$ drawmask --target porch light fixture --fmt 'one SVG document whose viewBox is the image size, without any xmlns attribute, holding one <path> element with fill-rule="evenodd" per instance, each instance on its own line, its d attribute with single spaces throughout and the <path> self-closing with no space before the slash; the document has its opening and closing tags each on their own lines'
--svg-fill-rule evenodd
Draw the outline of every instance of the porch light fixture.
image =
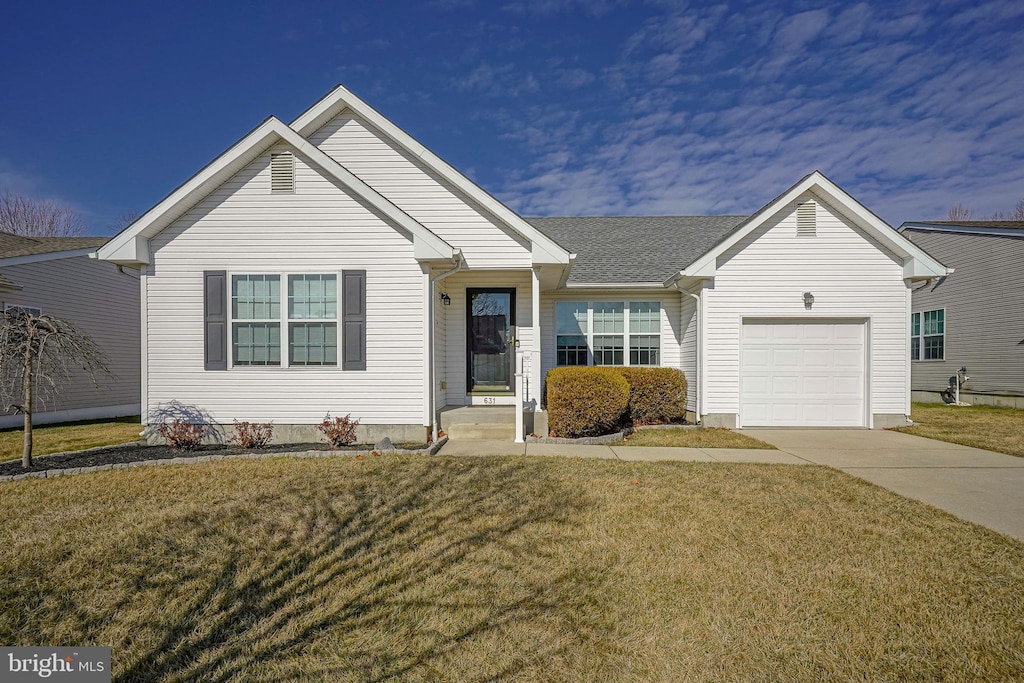
<svg viewBox="0 0 1024 683">
<path fill-rule="evenodd" d="M 450 306 L 451 302 L 450 296 L 446 293 L 442 292 L 440 295 L 443 306 Z"/>
<path fill-rule="evenodd" d="M 814 295 L 810 292 L 803 292 L 803 301 L 806 309 L 810 309 L 812 307 L 814 300 Z"/>
</svg>

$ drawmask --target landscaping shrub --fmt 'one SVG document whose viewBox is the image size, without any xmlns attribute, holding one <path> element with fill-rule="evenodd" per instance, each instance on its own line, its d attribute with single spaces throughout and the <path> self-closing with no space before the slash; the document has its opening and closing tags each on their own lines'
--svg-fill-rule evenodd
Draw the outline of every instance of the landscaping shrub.
<svg viewBox="0 0 1024 683">
<path fill-rule="evenodd" d="M 234 434 L 229 440 L 230 443 L 236 444 L 246 449 L 260 449 L 266 447 L 271 441 L 273 434 L 273 427 L 271 423 L 253 423 L 245 421 L 239 421 L 235 418 L 234 423 Z"/>
<path fill-rule="evenodd" d="M 206 432 L 206 425 L 193 423 L 177 418 L 172 421 L 163 423 L 158 428 L 158 432 L 175 451 L 192 451 L 198 449 L 201 445 Z"/>
<path fill-rule="evenodd" d="M 630 392 L 628 416 L 631 423 L 637 425 L 679 422 L 685 420 L 687 392 L 687 379 L 680 369 L 657 367 L 623 367 L 614 369 L 626 379 L 630 387 Z"/>
<path fill-rule="evenodd" d="M 358 419 L 352 421 L 350 413 L 344 417 L 336 417 L 331 419 L 328 412 L 323 421 L 317 426 L 318 431 L 324 434 L 328 442 L 335 448 L 354 443 L 356 439 L 356 428 L 359 423 Z"/>
<path fill-rule="evenodd" d="M 628 383 L 616 369 L 601 367 L 564 367 L 551 369 L 546 375 L 546 388 L 549 428 L 552 435 L 559 437 L 576 438 L 610 433 L 623 423 L 627 412 L 630 392 Z"/>
</svg>

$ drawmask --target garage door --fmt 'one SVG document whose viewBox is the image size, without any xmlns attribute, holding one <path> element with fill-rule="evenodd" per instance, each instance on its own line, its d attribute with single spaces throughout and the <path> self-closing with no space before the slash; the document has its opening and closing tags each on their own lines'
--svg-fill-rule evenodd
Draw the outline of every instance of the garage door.
<svg viewBox="0 0 1024 683">
<path fill-rule="evenodd" d="M 865 426 L 864 382 L 864 323 L 811 323 L 766 321 L 744 323 L 741 356 L 740 419 L 742 426 Z"/>
</svg>

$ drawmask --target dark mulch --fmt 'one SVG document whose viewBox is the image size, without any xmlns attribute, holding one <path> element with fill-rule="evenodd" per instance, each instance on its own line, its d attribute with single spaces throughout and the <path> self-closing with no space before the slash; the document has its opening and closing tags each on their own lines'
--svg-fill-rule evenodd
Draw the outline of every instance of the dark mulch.
<svg viewBox="0 0 1024 683">
<path fill-rule="evenodd" d="M 79 468 L 122 463 L 213 455 L 260 454 L 292 452 L 319 451 L 343 453 L 347 451 L 371 451 L 374 445 L 353 445 L 332 449 L 327 443 L 318 443 L 274 444 L 262 449 L 246 449 L 232 445 L 205 445 L 194 451 L 177 451 L 165 445 L 127 445 L 108 447 L 57 455 L 34 457 L 32 468 L 22 468 L 20 459 L 7 462 L 0 463 L 0 476 L 5 476 L 56 469 Z M 427 444 L 402 444 L 394 444 L 398 449 L 418 450 L 427 448 Z"/>
</svg>

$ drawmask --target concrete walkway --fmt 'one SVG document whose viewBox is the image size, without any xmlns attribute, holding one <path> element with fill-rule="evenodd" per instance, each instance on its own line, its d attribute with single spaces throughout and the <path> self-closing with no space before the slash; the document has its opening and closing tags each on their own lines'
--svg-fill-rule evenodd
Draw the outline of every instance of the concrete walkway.
<svg viewBox="0 0 1024 683">
<path fill-rule="evenodd" d="M 874 430 L 748 429 L 740 433 L 775 445 L 779 450 L 603 446 L 529 443 L 517 444 L 504 441 L 449 441 L 439 452 L 444 455 L 528 455 L 602 458 L 635 461 L 739 462 L 824 465 L 844 471 L 907 497 L 919 500 L 1020 540 L 1024 540 L 1024 459 L 1002 454 L 890 431 Z"/>
</svg>

